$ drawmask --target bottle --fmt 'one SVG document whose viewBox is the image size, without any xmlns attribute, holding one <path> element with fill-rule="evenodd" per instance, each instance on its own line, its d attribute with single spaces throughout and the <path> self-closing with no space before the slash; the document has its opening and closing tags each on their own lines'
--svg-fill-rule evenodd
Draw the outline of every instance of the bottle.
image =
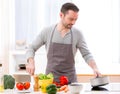
<svg viewBox="0 0 120 94">
<path fill-rule="evenodd" d="M 34 91 L 39 91 L 39 86 L 38 81 L 39 79 L 37 75 L 34 75 Z"/>
<path fill-rule="evenodd" d="M 3 92 L 4 90 L 4 77 L 3 73 L 2 64 L 0 62 L 0 92 Z"/>
</svg>

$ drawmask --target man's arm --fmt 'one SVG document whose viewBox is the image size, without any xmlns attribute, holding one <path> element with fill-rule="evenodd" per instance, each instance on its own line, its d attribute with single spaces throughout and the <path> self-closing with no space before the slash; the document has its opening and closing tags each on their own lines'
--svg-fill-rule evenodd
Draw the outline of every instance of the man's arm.
<svg viewBox="0 0 120 94">
<path fill-rule="evenodd" d="M 43 29 L 40 33 L 31 44 L 27 47 L 26 56 L 27 63 L 26 66 L 26 70 L 29 74 L 34 75 L 35 69 L 35 63 L 34 59 L 35 53 L 41 46 L 45 44 L 46 38 L 46 32 L 45 31 L 47 30 Z"/>
<path fill-rule="evenodd" d="M 93 70 L 95 77 L 100 77 L 101 75 L 101 73 L 100 73 L 98 68 L 94 60 L 89 60 L 88 64 Z"/>
<path fill-rule="evenodd" d="M 95 76 L 98 77 L 96 76 L 101 76 L 101 73 L 99 71 L 95 61 L 92 55 L 87 46 L 87 44 L 83 35 L 80 31 L 77 35 L 78 35 L 78 40 L 79 40 L 77 44 L 77 46 L 79 49 L 82 55 L 82 56 L 87 64 L 92 68 Z"/>
</svg>

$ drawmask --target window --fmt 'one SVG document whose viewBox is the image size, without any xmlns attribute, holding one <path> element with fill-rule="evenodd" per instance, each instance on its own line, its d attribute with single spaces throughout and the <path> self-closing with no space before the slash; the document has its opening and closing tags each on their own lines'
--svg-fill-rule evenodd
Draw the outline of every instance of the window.
<svg viewBox="0 0 120 94">
<path fill-rule="evenodd" d="M 80 14 L 77 24 L 76 22 L 76 26 L 82 30 L 85 36 L 85 38 L 88 44 L 89 49 L 90 49 L 93 54 L 96 61 L 98 65 L 98 66 L 103 73 L 120 73 L 118 69 L 120 65 L 120 37 L 119 39 L 120 35 L 120 14 L 120 4 L 119 0 L 79 0 L 72 1 L 80 7 Z M 106 70 L 106 68 L 113 69 L 111 70 Z M 76 66 L 80 66 L 80 63 L 79 65 Z"/>
<path fill-rule="evenodd" d="M 49 0 L 15 0 L 15 22 L 16 26 L 14 27 L 16 27 L 15 32 L 15 39 L 18 44 L 21 42 L 25 42 L 26 44 L 31 43 L 31 42 L 36 36 L 44 26 L 47 26 L 54 23 L 54 25 L 59 18 L 59 10 L 61 6 L 63 3 L 71 1 L 72 0 L 63 0 L 59 1 Z M 19 49 L 18 45 L 17 48 Z M 22 49 L 24 48 L 22 47 L 21 47 Z"/>
<path fill-rule="evenodd" d="M 120 37 L 120 14 L 119 10 L 120 4 L 119 0 L 72 0 L 75 4 L 80 8 L 79 17 L 78 21 L 77 21 L 75 26 L 79 28 L 83 33 L 87 42 L 89 48 L 93 54 L 98 66 L 103 73 L 110 73 L 112 72 L 105 69 L 109 66 L 110 68 L 114 66 L 114 71 L 112 71 L 113 73 L 117 73 L 120 72 L 120 71 L 116 72 L 116 70 L 120 69 L 120 68 L 117 67 L 120 66 L 120 40 L 119 35 Z M 62 4 L 66 2 L 71 0 L 63 0 L 58 1 L 50 0 L 43 0 L 45 1 L 39 0 L 16 0 L 15 3 L 15 20 L 16 26 L 15 33 L 16 31 L 16 36 L 15 40 L 22 40 L 26 42 L 26 44 L 30 43 L 40 31 L 43 27 L 57 22 L 59 19 L 59 10 Z M 80 55 L 78 51 L 76 58 L 76 62 L 78 62 L 76 67 L 78 73 L 90 73 L 90 71 L 86 65 L 86 63 L 83 63 L 84 61 Z"/>
</svg>

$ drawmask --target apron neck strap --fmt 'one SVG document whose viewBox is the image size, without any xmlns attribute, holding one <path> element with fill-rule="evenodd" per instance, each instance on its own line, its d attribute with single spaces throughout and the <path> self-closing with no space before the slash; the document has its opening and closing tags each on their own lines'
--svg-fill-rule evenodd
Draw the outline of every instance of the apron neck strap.
<svg viewBox="0 0 120 94">
<path fill-rule="evenodd" d="M 53 29 L 50 40 L 50 44 L 52 41 L 53 35 L 57 25 L 57 23 Z M 72 30 L 70 28 L 71 38 L 71 45 L 73 42 L 73 37 Z"/>
</svg>

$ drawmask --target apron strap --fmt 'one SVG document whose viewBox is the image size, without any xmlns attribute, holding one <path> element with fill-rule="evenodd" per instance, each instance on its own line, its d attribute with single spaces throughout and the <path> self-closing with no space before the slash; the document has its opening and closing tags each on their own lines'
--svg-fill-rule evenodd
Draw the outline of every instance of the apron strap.
<svg viewBox="0 0 120 94">
<path fill-rule="evenodd" d="M 52 41 L 53 35 L 57 25 L 57 23 L 53 29 L 52 34 L 51 32 L 50 44 Z M 73 42 L 73 37 L 72 30 L 70 28 L 71 38 L 71 45 Z"/>
<path fill-rule="evenodd" d="M 50 41 L 51 44 L 52 40 L 53 34 L 57 25 L 58 24 L 56 24 L 52 31 Z"/>
</svg>

